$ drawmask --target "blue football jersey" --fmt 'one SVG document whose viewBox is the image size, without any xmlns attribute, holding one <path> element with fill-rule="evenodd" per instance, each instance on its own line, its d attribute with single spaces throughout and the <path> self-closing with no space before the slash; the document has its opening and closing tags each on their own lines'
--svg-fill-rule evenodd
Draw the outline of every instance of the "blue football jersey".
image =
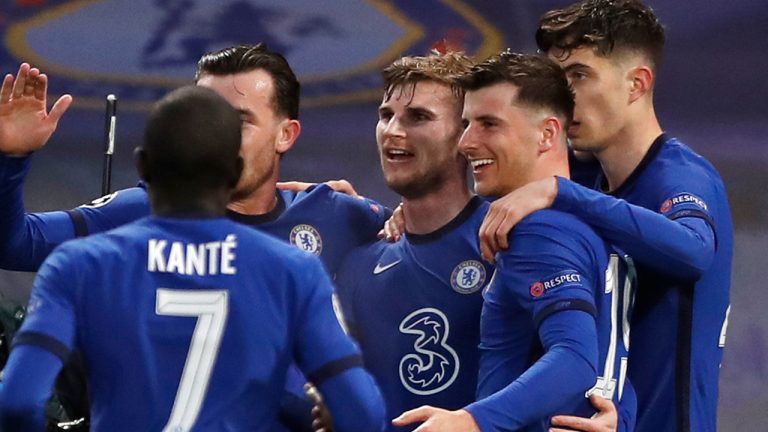
<svg viewBox="0 0 768 432">
<path fill-rule="evenodd" d="M 14 344 L 38 346 L 65 358 L 67 351 L 76 349 L 84 355 L 91 392 L 91 423 L 94 430 L 117 431 L 162 430 L 275 430 L 279 403 L 288 366 L 295 359 L 301 370 L 319 382 L 358 365 L 359 348 L 344 334 L 333 310 L 331 282 L 317 259 L 273 238 L 226 219 L 176 219 L 149 217 L 109 232 L 66 243 L 51 255 L 38 274 L 24 323 Z"/>
<path fill-rule="evenodd" d="M 468 407 L 482 430 L 506 430 L 548 431 L 551 416 L 558 414 L 590 417 L 595 412 L 585 397 L 594 392 L 615 402 L 621 414 L 622 430 L 631 430 L 634 420 L 635 397 L 631 385 L 626 380 L 629 341 L 628 324 L 632 303 L 631 283 L 633 278 L 631 259 L 617 252 L 603 241 L 591 228 L 574 216 L 553 210 L 542 210 L 527 217 L 516 226 L 510 238 L 510 249 L 497 255 L 497 269 L 485 293 L 481 321 L 481 357 L 477 401 Z"/>
<path fill-rule="evenodd" d="M 609 196 L 560 180 L 555 207 L 581 216 L 605 238 L 621 247 L 634 258 L 637 265 L 638 284 L 636 306 L 632 322 L 629 376 L 635 385 L 638 398 L 638 430 L 646 431 L 707 432 L 716 430 L 718 379 L 728 319 L 733 237 L 732 221 L 724 185 L 717 171 L 710 163 L 677 140 L 663 134 L 657 138 L 640 164 L 624 183 Z"/>
<path fill-rule="evenodd" d="M 481 290 L 489 281 L 493 267 L 481 260 L 477 233 L 489 205 L 475 196 L 452 221 L 436 231 L 425 235 L 406 234 L 396 243 L 379 242 L 353 250 L 338 273 L 336 283 L 344 314 L 351 333 L 360 344 L 366 367 L 377 380 L 385 400 L 388 416 L 392 418 L 407 410 L 426 404 L 457 410 L 475 399 L 478 366 L 479 320 L 482 303 Z M 399 428 L 389 425 L 389 431 L 411 430 L 416 427 Z"/>
<path fill-rule="evenodd" d="M 30 168 L 30 158 L 13 158 L 0 154 L 0 199 L 4 204 L 0 209 L 0 268 L 11 270 L 36 271 L 46 257 L 57 246 L 67 240 L 113 229 L 148 215 L 150 210 L 145 184 L 115 192 L 72 210 L 37 213 L 24 213 L 22 190 L 23 181 Z M 228 217 L 289 242 L 308 252 L 319 256 L 329 273 L 334 273 L 349 250 L 366 242 L 375 241 L 377 233 L 390 213 L 380 205 L 370 200 L 354 198 L 334 191 L 326 185 L 320 184 L 304 192 L 276 191 L 277 206 L 265 215 L 252 216 L 229 212 Z M 305 379 L 293 365 L 288 374 L 288 390 L 304 400 L 302 387 Z M 300 421 L 309 424 L 308 408 Z M 297 417 L 300 412 L 292 412 L 290 416 Z"/>
<path fill-rule="evenodd" d="M 16 158 L 0 155 L 0 199 L 4 204 L 0 210 L 0 268 L 21 271 L 36 271 L 47 255 L 58 245 L 67 240 L 109 230 L 149 215 L 150 211 L 146 187 L 142 182 L 136 187 L 118 191 L 72 210 L 25 214 L 22 193 L 23 181 L 30 168 L 30 158 Z M 325 184 L 319 184 L 303 192 L 277 191 L 277 206 L 267 214 L 252 216 L 229 212 L 228 217 L 289 242 L 304 250 L 319 256 L 326 268 L 331 274 L 337 269 L 345 255 L 354 247 L 376 240 L 376 235 L 389 215 L 387 210 L 371 200 L 354 198 L 334 191 Z"/>
</svg>

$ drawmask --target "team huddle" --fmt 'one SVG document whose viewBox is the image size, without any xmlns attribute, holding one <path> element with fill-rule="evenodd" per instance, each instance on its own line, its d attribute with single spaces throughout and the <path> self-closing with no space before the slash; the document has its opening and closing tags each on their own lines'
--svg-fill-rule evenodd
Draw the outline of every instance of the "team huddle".
<svg viewBox="0 0 768 432">
<path fill-rule="evenodd" d="M 135 156 L 140 184 L 68 211 L 25 213 L 22 191 L 33 153 L 45 146 L 73 98 L 64 94 L 47 110 L 47 75 L 26 63 L 2 81 L 0 106 L 0 269 L 38 272 L 27 308 L 0 381 L 0 430 L 15 431 L 60 430 L 131 431 L 589 431 L 716 431 L 718 379 L 728 320 L 733 231 L 724 185 L 714 166 L 662 129 L 654 111 L 653 92 L 664 45 L 664 30 L 652 10 L 637 0 L 584 0 L 541 16 L 536 34 L 539 55 L 506 51 L 478 60 L 454 51 L 399 58 L 382 70 L 384 85 L 375 134 L 385 182 L 402 200 L 395 212 L 357 194 L 344 183 L 278 185 L 280 161 L 300 136 L 299 83 L 285 57 L 262 44 L 233 46 L 201 56 L 193 85 L 174 90 L 154 105 Z"/>
</svg>

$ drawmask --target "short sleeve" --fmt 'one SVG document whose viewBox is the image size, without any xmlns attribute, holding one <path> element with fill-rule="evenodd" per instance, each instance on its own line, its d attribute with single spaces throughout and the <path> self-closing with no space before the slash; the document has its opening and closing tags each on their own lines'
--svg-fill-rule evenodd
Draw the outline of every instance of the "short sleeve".
<svg viewBox="0 0 768 432">
<path fill-rule="evenodd" d="M 566 310 L 580 310 L 594 316 L 596 313 L 594 289 L 599 280 L 595 271 L 596 266 L 590 264 L 596 258 L 596 252 L 587 239 L 577 234 L 583 225 L 565 223 L 561 226 L 533 221 L 529 221 L 519 225 L 514 232 L 509 250 L 501 255 L 497 265 L 497 274 L 493 289 L 504 290 L 497 294 L 506 297 L 505 301 L 512 302 L 529 313 L 537 328 L 548 317 L 555 313 Z"/>
</svg>

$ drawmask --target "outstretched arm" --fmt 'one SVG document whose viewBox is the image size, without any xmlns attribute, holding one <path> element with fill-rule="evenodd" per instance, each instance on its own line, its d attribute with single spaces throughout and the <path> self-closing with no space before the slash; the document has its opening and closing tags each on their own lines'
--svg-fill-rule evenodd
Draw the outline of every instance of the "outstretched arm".
<svg viewBox="0 0 768 432">
<path fill-rule="evenodd" d="M 0 268 L 17 271 L 36 271 L 46 257 L 56 246 L 64 241 L 75 237 L 74 227 L 67 212 L 25 213 L 23 197 L 23 184 L 29 169 L 30 157 L 11 157 L 0 154 L 0 223 Z"/>
<path fill-rule="evenodd" d="M 663 272 L 673 272 L 680 277 L 698 277 L 708 267 L 715 254 L 715 234 L 706 220 L 690 216 L 672 220 L 659 213 L 581 186 L 567 179 L 556 177 L 536 181 L 520 188 L 492 203 L 480 230 L 481 250 L 484 257 L 492 259 L 493 254 L 508 247 L 508 234 L 520 220 L 534 211 L 550 207 L 568 212 L 579 217 L 595 229 L 603 238 L 621 248 L 638 262 Z"/>
<path fill-rule="evenodd" d="M 15 77 L 9 74 L 4 77 L 0 93 L 0 200 L 3 204 L 0 208 L 0 267 L 11 270 L 34 271 L 55 245 L 73 236 L 71 224 L 67 215 L 63 212 L 35 215 L 25 215 L 22 194 L 23 181 L 29 168 L 29 157 L 24 157 L 44 146 L 57 126 L 59 120 L 72 102 L 71 96 L 65 95 L 57 100 L 50 112 L 47 111 L 47 77 L 37 69 L 24 62 Z M 48 229 L 54 227 L 61 229 Z"/>
</svg>

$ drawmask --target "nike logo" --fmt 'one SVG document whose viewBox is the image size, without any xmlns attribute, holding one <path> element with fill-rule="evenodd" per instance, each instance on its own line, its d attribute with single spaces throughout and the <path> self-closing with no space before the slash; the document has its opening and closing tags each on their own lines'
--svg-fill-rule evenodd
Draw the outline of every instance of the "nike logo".
<svg viewBox="0 0 768 432">
<path fill-rule="evenodd" d="M 376 275 L 381 273 L 393 267 L 402 261 L 399 259 L 383 266 L 379 263 L 378 262 L 372 274 Z"/>
</svg>

